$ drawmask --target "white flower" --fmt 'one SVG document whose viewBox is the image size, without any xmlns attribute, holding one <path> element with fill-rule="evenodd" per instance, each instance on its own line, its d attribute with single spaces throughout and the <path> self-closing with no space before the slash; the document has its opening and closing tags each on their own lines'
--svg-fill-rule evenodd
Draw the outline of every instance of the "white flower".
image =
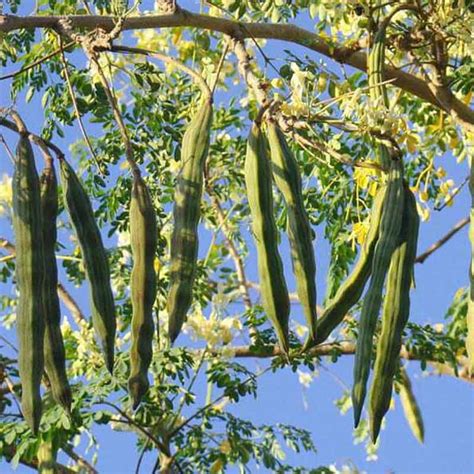
<svg viewBox="0 0 474 474">
<path fill-rule="evenodd" d="M 305 388 L 309 388 L 310 385 L 313 379 L 313 377 L 311 373 L 301 371 L 302 370 L 297 369 L 299 383 L 303 385 Z"/>
</svg>

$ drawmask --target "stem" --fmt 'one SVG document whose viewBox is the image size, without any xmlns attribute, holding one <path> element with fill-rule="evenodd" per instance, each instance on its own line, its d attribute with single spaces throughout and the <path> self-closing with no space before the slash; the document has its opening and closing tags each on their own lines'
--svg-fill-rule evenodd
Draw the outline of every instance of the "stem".
<svg viewBox="0 0 474 474">
<path fill-rule="evenodd" d="M 68 66 L 66 58 L 64 52 L 64 48 L 63 41 L 61 36 L 59 36 L 60 48 L 60 56 L 64 75 L 69 93 L 73 106 L 74 110 L 81 132 L 95 163 L 100 174 L 104 177 L 104 174 L 102 166 L 99 162 L 97 155 L 94 150 L 91 142 L 84 125 L 82 119 L 78 106 L 77 101 L 68 70 Z"/>
<path fill-rule="evenodd" d="M 204 95 L 208 96 L 212 96 L 212 93 L 208 85 L 204 79 L 199 73 L 175 59 L 155 51 L 142 48 L 131 47 L 119 45 L 113 45 L 110 49 L 111 52 L 119 53 L 143 55 L 153 57 L 161 61 L 172 65 L 181 70 L 192 77 L 201 90 Z"/>
</svg>

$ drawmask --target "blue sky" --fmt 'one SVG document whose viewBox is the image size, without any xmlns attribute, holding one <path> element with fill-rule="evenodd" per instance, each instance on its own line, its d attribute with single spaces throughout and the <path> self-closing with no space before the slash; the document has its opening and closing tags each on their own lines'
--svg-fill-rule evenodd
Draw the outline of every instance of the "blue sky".
<svg viewBox="0 0 474 474">
<path fill-rule="evenodd" d="M 367 463 L 364 447 L 353 445 L 352 430 L 352 411 L 342 417 L 332 401 L 343 393 L 334 375 L 349 387 L 352 380 L 352 357 L 342 357 L 337 365 L 325 364 L 331 373 L 321 370 L 308 389 L 303 389 L 296 375 L 288 370 L 264 375 L 260 381 L 259 395 L 257 399 L 245 399 L 238 405 L 229 407 L 234 413 L 252 420 L 255 424 L 283 422 L 311 430 L 318 451 L 317 455 L 292 455 L 288 458 L 310 467 L 336 463 L 339 467 L 351 460 L 359 469 L 369 472 L 426 473 L 463 473 L 474 472 L 474 409 L 473 386 L 451 377 L 422 376 L 417 362 L 410 363 L 409 372 L 425 421 L 426 440 L 423 447 L 413 438 L 405 420 L 397 396 L 396 401 L 397 410 L 388 412 L 386 428 L 382 431 L 378 461 Z M 467 285 L 467 271 L 469 259 L 469 246 L 466 227 L 438 252 L 416 268 L 416 290 L 412 292 L 411 320 L 420 323 L 437 323 L 443 321 L 444 314 L 458 288 Z M 134 471 L 137 456 L 134 445 L 134 436 L 124 433 L 116 433 L 101 427 L 95 430 L 100 446 L 98 469 L 102 473 L 125 473 Z M 433 212 L 430 222 L 422 223 L 418 251 L 423 251 L 468 213 L 469 198 L 465 188 L 457 198 L 454 206 L 441 213 Z M 329 248 L 323 238 L 321 229 L 315 229 L 318 236 L 315 249 L 318 263 L 318 289 L 320 297 L 324 294 Z M 18 110 L 25 117 L 30 128 L 37 131 L 43 119 L 39 103 L 35 100 L 29 104 L 18 102 Z M 467 163 L 457 164 L 452 156 L 447 154 L 437 159 L 437 165 L 442 165 L 457 184 L 467 175 Z M 295 54 L 304 53 L 317 60 L 319 55 L 281 42 L 269 41 L 264 50 L 273 58 L 284 58 L 283 48 L 291 49 Z M 65 140 L 56 140 L 65 150 L 70 142 L 80 138 L 78 128 L 67 130 Z M 283 241 L 282 248 L 288 279 L 293 290 L 287 243 Z M 1 148 L 0 174 L 12 172 L 9 160 Z M 7 86 L 3 85 L 0 91 L 0 106 L 10 106 Z M 12 236 L 7 220 L 0 220 L 1 236 Z M 250 279 L 257 280 L 254 262 L 248 261 L 246 269 Z M 150 456 L 145 458 L 142 472 L 149 472 L 155 460 Z M 197 1 L 187 1 L 180 4 L 194 10 L 198 9 Z M 85 292 L 74 291 L 82 305 L 86 305 Z M 293 305 L 292 314 L 301 320 L 299 305 Z M 14 147 L 15 137 L 2 130 L 9 143 Z M 0 472 L 10 472 L 10 466 L 1 462 Z M 2 294 L 11 292 L 11 288 L 2 287 Z M 18 467 L 17 472 L 29 472 L 26 468 Z M 261 361 L 262 366 L 266 367 L 270 361 Z M 203 386 L 198 386 L 198 392 L 203 392 Z"/>
</svg>

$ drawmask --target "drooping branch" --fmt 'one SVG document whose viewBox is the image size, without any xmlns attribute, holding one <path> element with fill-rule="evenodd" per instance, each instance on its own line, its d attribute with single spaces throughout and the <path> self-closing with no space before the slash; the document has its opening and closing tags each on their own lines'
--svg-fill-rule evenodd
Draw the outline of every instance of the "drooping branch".
<svg viewBox="0 0 474 474">
<path fill-rule="evenodd" d="M 351 66 L 362 71 L 366 70 L 367 58 L 365 53 L 348 47 L 335 47 L 322 37 L 296 25 L 252 22 L 242 22 L 195 13 L 181 8 L 175 10 L 173 14 L 161 15 L 132 16 L 125 18 L 121 27 L 121 31 L 152 28 L 187 27 L 194 27 L 222 33 L 238 39 L 252 38 L 257 39 L 271 39 L 294 43 L 314 51 L 337 61 Z M 471 130 L 474 128 L 474 111 L 453 95 L 447 87 L 434 89 L 431 84 L 420 78 L 396 68 L 386 65 L 385 70 L 385 78 L 394 80 L 393 84 L 418 97 L 444 110 L 462 125 Z M 7 32 L 23 28 L 31 29 L 38 28 L 48 28 L 57 29 L 65 17 L 57 16 L 31 16 L 25 17 L 10 15 L 0 15 L 0 32 Z M 80 15 L 67 16 L 70 27 L 75 30 L 79 29 L 88 31 L 100 28 L 107 31 L 113 30 L 116 25 L 116 18 L 112 16 Z"/>
<path fill-rule="evenodd" d="M 39 142 L 43 143 L 55 153 L 58 158 L 62 158 L 64 155 L 60 148 L 50 141 L 46 140 L 39 136 L 27 130 L 29 140 L 30 139 L 35 143 L 39 143 Z M 17 126 L 14 122 L 9 120 L 4 117 L 0 116 L 0 126 L 4 126 L 12 131 L 17 133 L 21 133 Z M 0 113 L 3 112 L 3 109 L 0 109 Z"/>
</svg>

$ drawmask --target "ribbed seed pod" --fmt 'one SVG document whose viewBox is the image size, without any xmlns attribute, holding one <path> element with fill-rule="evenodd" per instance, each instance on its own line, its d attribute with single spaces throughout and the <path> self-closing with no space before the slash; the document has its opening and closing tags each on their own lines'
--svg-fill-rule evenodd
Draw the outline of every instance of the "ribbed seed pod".
<svg viewBox="0 0 474 474">
<path fill-rule="evenodd" d="M 389 104 L 386 85 L 382 84 L 384 80 L 385 54 L 386 25 L 382 25 L 378 32 L 376 33 L 373 46 L 370 51 L 368 58 L 368 74 L 369 90 L 370 96 L 376 106 L 388 108 Z M 378 161 L 383 167 L 388 168 L 390 163 L 390 154 L 388 148 L 382 143 L 378 143 Z"/>
<path fill-rule="evenodd" d="M 254 123 L 251 129 L 247 144 L 247 150 L 244 170 L 246 187 L 252 222 L 252 229 L 258 257 L 258 268 L 263 308 L 274 325 L 281 349 L 286 353 L 289 349 L 288 336 L 288 325 L 290 308 L 288 292 L 284 276 L 282 263 L 278 250 L 278 235 L 273 213 L 272 178 L 271 165 L 267 150 L 267 144 L 260 127 Z"/>
<path fill-rule="evenodd" d="M 402 225 L 398 245 L 392 255 L 388 275 L 382 317 L 381 333 L 378 342 L 373 379 L 370 394 L 369 409 L 371 434 L 374 444 L 378 436 L 382 420 L 389 408 L 391 399 L 394 375 L 398 366 L 403 332 L 409 316 L 410 300 L 409 296 L 416 255 L 419 224 L 419 218 L 416 206 L 416 200 L 411 191 L 406 186 Z"/>
<path fill-rule="evenodd" d="M 40 184 L 35 165 L 33 151 L 27 136 L 22 134 L 17 147 L 12 184 L 13 204 L 13 224 L 16 243 L 16 277 L 19 294 L 17 310 L 17 334 L 19 349 L 18 359 L 20 380 L 22 388 L 21 408 L 25 419 L 33 433 L 37 434 L 41 418 L 42 406 L 40 390 L 40 386 L 44 368 L 43 348 L 44 334 L 44 302 L 43 298 L 44 284 L 44 255 L 40 198 Z"/>
<path fill-rule="evenodd" d="M 340 324 L 347 313 L 360 299 L 366 284 L 370 276 L 374 252 L 379 235 L 380 224 L 382 213 L 382 206 L 385 196 L 386 188 L 384 185 L 378 192 L 374 200 L 371 213 L 370 227 L 359 257 L 352 271 L 340 287 L 335 295 L 326 306 L 324 311 L 319 320 L 317 330 L 317 335 L 315 344 L 319 344 L 325 341 L 332 331 Z"/>
<path fill-rule="evenodd" d="M 57 230 L 56 223 L 58 211 L 58 202 L 57 179 L 52 160 L 48 159 L 46 163 L 40 178 L 41 192 L 42 227 L 44 248 L 45 268 L 44 293 L 45 317 L 44 350 L 44 364 L 46 373 L 50 382 L 52 395 L 55 401 L 63 406 L 69 414 L 72 400 L 70 387 L 67 379 L 65 353 L 62 335 L 60 327 L 61 321 L 60 305 L 57 291 L 58 281 L 58 273 L 55 255 L 55 248 L 57 237 Z"/>
<path fill-rule="evenodd" d="M 401 402 L 405 417 L 413 434 L 422 445 L 424 441 L 424 424 L 422 414 L 413 391 L 411 382 L 405 370 L 401 367 L 401 381 L 397 385 Z"/>
<path fill-rule="evenodd" d="M 133 265 L 130 284 L 131 288 L 132 316 L 132 341 L 130 359 L 130 376 L 128 380 L 129 391 L 133 399 L 133 409 L 138 406 L 143 396 L 149 388 L 148 371 L 152 358 L 152 346 L 154 334 L 153 307 L 156 297 L 156 276 L 154 266 L 154 262 L 157 244 L 157 225 L 156 216 L 151 197 L 144 181 L 140 176 L 134 174 L 130 212 L 130 234 Z"/>
<path fill-rule="evenodd" d="M 305 345 L 310 345 L 316 338 L 317 317 L 316 284 L 316 266 L 312 240 L 312 229 L 304 205 L 301 180 L 298 165 L 290 149 L 280 128 L 274 122 L 267 122 L 267 133 L 274 180 L 286 203 L 288 218 L 287 228 L 296 283 L 298 296 L 304 312 L 308 325 L 309 332 L 307 341 Z"/>
<path fill-rule="evenodd" d="M 111 286 L 109 265 L 99 229 L 95 220 L 91 203 L 77 176 L 72 168 L 66 160 L 62 159 L 60 163 L 61 169 L 61 176 L 65 205 L 72 223 L 81 249 L 86 274 L 90 284 L 90 295 L 93 325 L 103 349 L 106 365 L 110 373 L 113 373 L 114 357 L 114 350 L 116 326 L 115 306 Z"/>
<path fill-rule="evenodd" d="M 380 225 L 379 237 L 374 250 L 370 284 L 364 299 L 361 312 L 354 367 L 354 380 L 352 392 L 355 426 L 358 425 L 366 393 L 366 385 L 370 370 L 373 336 L 382 300 L 383 287 L 393 253 L 399 241 L 404 202 L 403 167 L 402 162 L 398 160 L 392 160 L 387 183 L 387 187 L 382 209 L 382 215 Z"/>
<path fill-rule="evenodd" d="M 167 302 L 167 308 L 169 319 L 168 328 L 171 344 L 178 337 L 192 302 L 192 294 L 198 251 L 198 235 L 197 228 L 200 218 L 200 208 L 204 175 L 204 168 L 209 149 L 213 107 L 211 97 L 206 97 L 189 124 L 183 138 L 181 154 L 182 170 L 177 181 L 173 213 L 174 219 L 174 226 L 171 241 L 170 264 L 170 284 Z"/>
</svg>

